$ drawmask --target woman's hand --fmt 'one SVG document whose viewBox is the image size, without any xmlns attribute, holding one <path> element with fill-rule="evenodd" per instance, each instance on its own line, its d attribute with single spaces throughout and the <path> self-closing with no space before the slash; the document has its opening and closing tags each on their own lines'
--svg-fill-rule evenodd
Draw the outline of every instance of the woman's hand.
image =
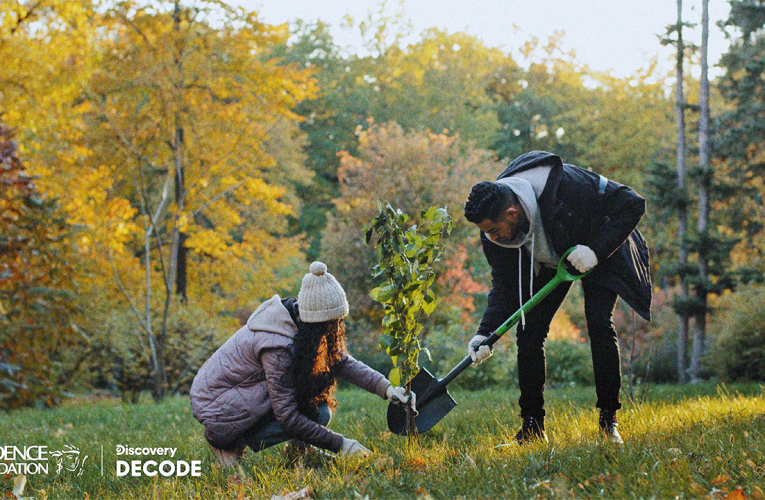
<svg viewBox="0 0 765 500">
<path fill-rule="evenodd" d="M 398 387 L 393 387 L 392 385 L 387 388 L 386 394 L 387 398 L 394 402 L 406 405 L 409 404 L 412 408 L 415 416 L 419 415 L 416 409 L 416 395 L 414 391 L 410 391 L 408 395 L 405 388 L 400 386 Z"/>
<path fill-rule="evenodd" d="M 366 448 L 357 441 L 352 439 L 343 438 L 343 444 L 340 450 L 340 454 L 348 455 L 361 454 L 365 458 L 372 452 Z"/>
</svg>

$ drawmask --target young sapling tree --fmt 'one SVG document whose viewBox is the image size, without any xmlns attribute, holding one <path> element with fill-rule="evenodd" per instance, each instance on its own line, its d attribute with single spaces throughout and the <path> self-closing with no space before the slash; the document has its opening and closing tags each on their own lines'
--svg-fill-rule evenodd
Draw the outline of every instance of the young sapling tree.
<svg viewBox="0 0 765 500">
<path fill-rule="evenodd" d="M 371 244 L 374 234 L 378 235 L 377 244 L 378 263 L 372 269 L 373 278 L 382 280 L 380 284 L 370 292 L 371 298 L 384 306 L 384 316 L 382 322 L 384 329 L 379 345 L 390 356 L 393 366 L 388 377 L 393 386 L 405 385 L 408 395 L 411 389 L 410 382 L 419 371 L 419 354 L 424 351 L 430 359 L 430 353 L 421 345 L 419 336 L 423 327 L 420 321 L 423 313 L 429 315 L 435 310 L 437 301 L 431 287 L 436 277 L 434 266 L 443 257 L 444 249 L 442 238 L 451 232 L 452 220 L 445 208 L 433 207 L 421 212 L 419 226 L 415 224 L 407 227 L 408 215 L 386 203 L 385 207 L 378 201 L 378 214 L 365 229 L 366 243 Z M 407 433 L 411 436 L 415 433 L 414 416 L 409 405 L 407 409 L 407 424 L 412 432 Z"/>
</svg>

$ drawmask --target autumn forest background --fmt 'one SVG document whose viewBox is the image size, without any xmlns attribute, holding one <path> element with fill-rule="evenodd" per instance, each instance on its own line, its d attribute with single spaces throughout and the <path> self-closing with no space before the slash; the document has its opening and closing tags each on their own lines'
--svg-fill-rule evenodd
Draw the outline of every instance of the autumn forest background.
<svg viewBox="0 0 765 500">
<path fill-rule="evenodd" d="M 731 0 L 730 18 L 709 29 L 724 29 L 732 44 L 719 63 L 722 75 L 708 82 L 689 70 L 707 65 L 704 45 L 696 47 L 677 35 L 703 29 L 702 19 L 669 19 L 655 41 L 677 47 L 677 69 L 667 72 L 657 63 L 624 78 L 593 71 L 561 48 L 562 33 L 545 40 L 530 38 L 514 57 L 465 33 L 427 30 L 413 43 L 402 43 L 409 28 L 403 13 L 387 14 L 384 3 L 347 27 L 363 34 L 363 51 L 337 46 L 326 24 L 264 25 L 256 12 L 217 1 L 126 1 L 4 0 L 0 8 L 0 407 L 55 406 L 72 393 L 101 392 L 135 402 L 142 391 L 158 399 L 187 391 L 199 365 L 271 295 L 295 296 L 310 261 L 320 258 L 345 287 L 352 310 L 348 323 L 349 348 L 357 357 L 386 373 L 391 363 L 377 345 L 383 311 L 370 297 L 375 249 L 365 244 L 363 228 L 375 214 L 379 198 L 415 216 L 431 205 L 445 206 L 455 219 L 435 286 L 439 306 L 426 322 L 421 338 L 433 354 L 432 368 L 441 373 L 459 360 L 481 317 L 490 280 L 476 230 L 462 215 L 462 206 L 473 183 L 495 178 L 511 158 L 531 150 L 544 150 L 632 187 L 648 199 L 648 211 L 640 226 L 650 246 L 654 287 L 653 322 L 645 323 L 620 302 L 617 309 L 624 375 L 631 395 L 647 382 L 765 380 L 765 207 L 765 34 L 765 3 L 757 0 Z M 554 323 L 547 345 L 550 384 L 590 384 L 592 373 L 580 287 L 576 286 Z M 468 389 L 515 382 L 512 340 L 496 348 L 507 353 L 502 363 L 486 363 L 457 380 Z"/>
</svg>

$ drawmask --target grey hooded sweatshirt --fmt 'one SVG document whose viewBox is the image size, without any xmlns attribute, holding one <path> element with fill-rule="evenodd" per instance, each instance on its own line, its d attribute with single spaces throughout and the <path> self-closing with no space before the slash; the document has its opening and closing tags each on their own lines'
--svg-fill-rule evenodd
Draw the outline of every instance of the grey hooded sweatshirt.
<svg viewBox="0 0 765 500">
<path fill-rule="evenodd" d="M 539 272 L 541 266 L 556 268 L 560 257 L 555 252 L 549 238 L 544 229 L 537 201 L 544 188 L 552 166 L 540 166 L 517 174 L 513 176 L 498 180 L 494 182 L 510 187 L 517 196 L 529 222 L 529 230 L 525 233 L 520 233 L 511 241 L 507 243 L 502 243 L 492 240 L 489 234 L 484 233 L 489 240 L 496 245 L 507 248 L 519 248 L 518 256 L 519 282 L 519 300 L 521 304 L 532 297 L 523 298 L 521 282 L 523 278 L 522 261 L 520 248 L 524 247 L 531 257 L 533 265 L 529 271 L 530 286 L 529 290 L 533 291 L 533 283 L 534 275 Z M 521 324 L 525 327 L 525 316 L 522 310 Z"/>
<path fill-rule="evenodd" d="M 241 434 L 272 412 L 288 436 L 337 453 L 342 445 L 344 437 L 311 420 L 298 411 L 292 368 L 292 348 L 298 328 L 278 295 L 274 295 L 252 314 L 245 325 L 225 342 L 202 366 L 193 381 L 190 392 L 190 400 L 193 416 L 203 424 L 208 442 L 217 448 L 229 448 L 241 444 Z M 385 399 L 390 382 L 381 374 L 345 353 L 337 372 L 339 376 L 356 385 Z"/>
</svg>

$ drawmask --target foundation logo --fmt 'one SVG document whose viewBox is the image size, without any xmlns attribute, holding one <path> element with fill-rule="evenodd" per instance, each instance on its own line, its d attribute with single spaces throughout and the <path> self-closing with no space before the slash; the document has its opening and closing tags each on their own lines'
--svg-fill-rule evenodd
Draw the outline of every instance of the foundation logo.
<svg viewBox="0 0 765 500">
<path fill-rule="evenodd" d="M 0 474 L 25 474 L 29 475 L 40 474 L 49 474 L 49 468 L 51 461 L 56 463 L 56 474 L 61 474 L 64 470 L 78 475 L 82 474 L 87 455 L 82 456 L 79 448 L 69 445 L 65 445 L 63 450 L 50 451 L 47 446 L 0 446 Z"/>
<path fill-rule="evenodd" d="M 88 455 L 81 456 L 80 450 L 76 447 L 68 445 L 64 445 L 64 450 L 53 451 L 49 453 L 56 463 L 56 474 L 60 474 L 63 469 L 78 475 L 82 475 L 85 463 L 88 457 Z"/>
</svg>

